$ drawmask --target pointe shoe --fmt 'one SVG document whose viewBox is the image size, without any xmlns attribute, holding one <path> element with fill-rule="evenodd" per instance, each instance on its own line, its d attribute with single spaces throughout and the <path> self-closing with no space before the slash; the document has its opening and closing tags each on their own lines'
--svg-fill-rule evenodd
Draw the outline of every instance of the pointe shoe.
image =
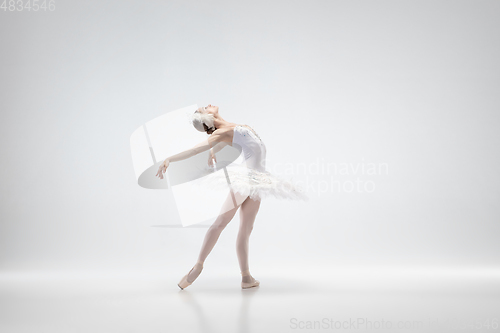
<svg viewBox="0 0 500 333">
<path fill-rule="evenodd" d="M 254 281 L 252 282 L 241 282 L 241 285 L 242 289 L 246 289 L 259 286 L 260 285 L 260 281 L 254 279 Z M 241 272 L 242 276 L 246 276 L 250 275 L 249 270 L 248 270 Z"/>
<path fill-rule="evenodd" d="M 182 290 L 189 286 L 190 285 L 194 282 L 194 280 L 190 282 L 188 281 L 188 277 L 191 272 L 194 268 L 194 265 L 193 267 L 181 280 L 178 284 L 179 288 Z M 203 270 L 203 262 L 199 261 L 198 260 L 197 264 L 201 264 Z"/>
</svg>

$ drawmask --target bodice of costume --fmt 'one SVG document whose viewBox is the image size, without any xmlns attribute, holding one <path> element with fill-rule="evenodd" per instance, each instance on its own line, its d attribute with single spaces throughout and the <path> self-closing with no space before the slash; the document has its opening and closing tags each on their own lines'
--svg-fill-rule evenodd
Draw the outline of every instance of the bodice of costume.
<svg viewBox="0 0 500 333">
<path fill-rule="evenodd" d="M 264 143 L 260 138 L 255 131 L 248 126 L 241 125 L 237 125 L 234 129 L 232 145 L 236 144 L 240 146 L 242 149 L 243 160 L 247 167 L 259 171 L 265 171 L 266 165 L 266 147 Z"/>
</svg>

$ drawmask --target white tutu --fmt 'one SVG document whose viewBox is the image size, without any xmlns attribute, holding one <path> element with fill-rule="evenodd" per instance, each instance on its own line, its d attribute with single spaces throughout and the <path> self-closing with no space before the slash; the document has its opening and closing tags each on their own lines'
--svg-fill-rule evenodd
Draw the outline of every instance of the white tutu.
<svg viewBox="0 0 500 333">
<path fill-rule="evenodd" d="M 299 200 L 307 201 L 309 199 L 302 187 L 290 180 L 273 174 L 267 171 L 259 171 L 240 164 L 232 164 L 223 169 L 214 171 L 206 176 L 201 178 L 197 182 L 199 186 L 204 186 L 216 190 L 230 189 L 244 196 L 248 196 L 252 199 L 261 199 L 271 197 L 280 199 Z"/>
</svg>

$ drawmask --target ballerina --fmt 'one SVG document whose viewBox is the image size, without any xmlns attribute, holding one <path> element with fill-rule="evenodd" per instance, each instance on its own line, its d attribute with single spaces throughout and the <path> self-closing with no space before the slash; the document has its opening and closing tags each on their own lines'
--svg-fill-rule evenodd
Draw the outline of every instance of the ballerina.
<svg viewBox="0 0 500 333">
<path fill-rule="evenodd" d="M 241 287 L 245 289 L 259 286 L 260 282 L 250 274 L 248 257 L 249 247 L 249 240 L 260 205 L 262 198 L 269 196 L 280 198 L 308 200 L 306 196 L 301 189 L 291 182 L 276 176 L 266 171 L 265 167 L 266 155 L 266 146 L 259 136 L 250 126 L 226 121 L 220 116 L 219 107 L 210 105 L 198 108 L 191 117 L 193 126 L 199 131 L 209 134 L 208 139 L 190 149 L 166 158 L 160 166 L 156 175 L 162 179 L 170 163 L 183 160 L 210 149 L 208 165 L 212 166 L 217 162 L 215 154 L 227 145 L 239 145 L 242 149 L 241 153 L 244 158 L 243 163 L 230 169 L 231 181 L 229 185 L 230 191 L 222 207 L 218 216 L 206 233 L 196 264 L 181 280 L 177 285 L 182 289 L 192 284 L 201 273 L 204 262 L 215 245 L 220 235 L 240 208 L 240 225 L 236 243 L 237 254 L 242 278 Z M 227 183 L 215 174 L 206 177 L 205 183 L 214 186 L 223 182 L 227 188 Z"/>
</svg>

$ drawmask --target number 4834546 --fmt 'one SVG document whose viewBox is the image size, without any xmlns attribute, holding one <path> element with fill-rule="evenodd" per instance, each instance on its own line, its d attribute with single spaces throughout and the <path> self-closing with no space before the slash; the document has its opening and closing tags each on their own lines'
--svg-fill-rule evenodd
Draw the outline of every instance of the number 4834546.
<svg viewBox="0 0 500 333">
<path fill-rule="evenodd" d="M 41 11 L 39 10 L 47 11 L 47 10 L 51 11 L 55 11 L 55 0 L 48 0 L 50 1 L 44 0 L 43 1 L 37 0 L 29 0 L 25 1 L 21 0 L 3 0 L 2 5 L 1 3 L 0 9 L 7 11 Z"/>
</svg>

